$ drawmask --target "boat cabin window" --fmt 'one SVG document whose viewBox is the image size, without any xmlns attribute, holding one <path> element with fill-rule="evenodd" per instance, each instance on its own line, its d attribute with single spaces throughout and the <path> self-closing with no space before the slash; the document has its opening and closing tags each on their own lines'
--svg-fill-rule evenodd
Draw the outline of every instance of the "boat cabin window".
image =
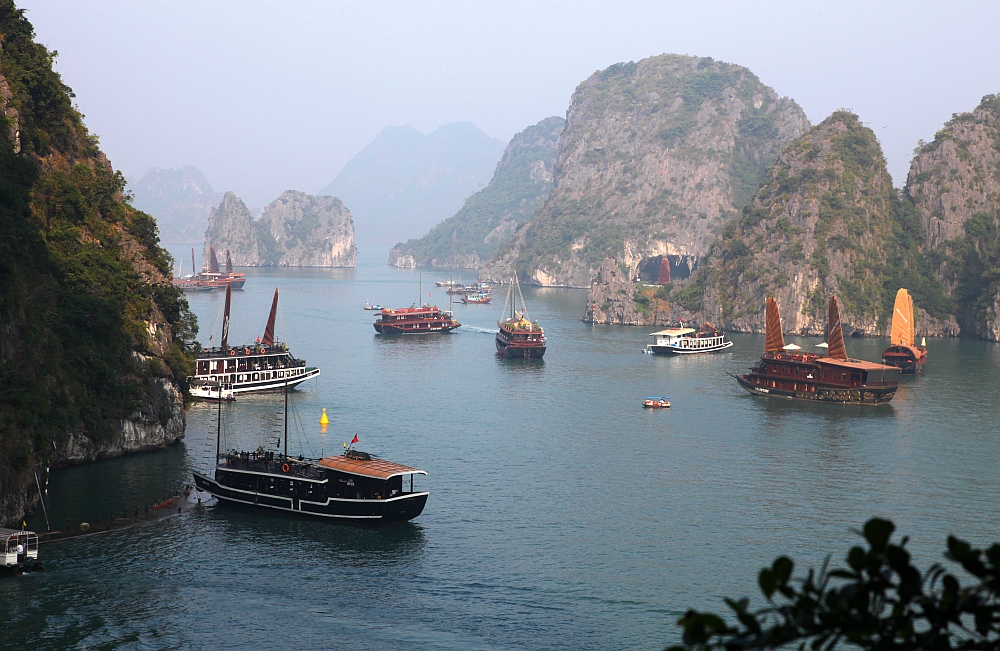
<svg viewBox="0 0 1000 651">
<path fill-rule="evenodd" d="M 198 366 L 197 373 L 200 375 L 204 374 L 208 374 L 209 365 L 209 361 L 199 361 Z"/>
</svg>

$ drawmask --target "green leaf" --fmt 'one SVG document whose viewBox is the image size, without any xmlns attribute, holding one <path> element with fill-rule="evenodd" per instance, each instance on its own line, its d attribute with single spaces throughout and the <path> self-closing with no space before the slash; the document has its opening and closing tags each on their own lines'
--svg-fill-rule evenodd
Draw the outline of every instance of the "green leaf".
<svg viewBox="0 0 1000 651">
<path fill-rule="evenodd" d="M 884 550 L 895 528 L 894 524 L 890 521 L 879 518 L 872 518 L 864 525 L 864 536 L 873 549 L 880 551 Z"/>
</svg>

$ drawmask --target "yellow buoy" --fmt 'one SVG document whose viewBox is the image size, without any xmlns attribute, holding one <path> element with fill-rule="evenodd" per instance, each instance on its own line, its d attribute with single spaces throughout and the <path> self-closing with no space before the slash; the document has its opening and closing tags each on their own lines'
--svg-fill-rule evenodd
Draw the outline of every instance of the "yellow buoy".
<svg viewBox="0 0 1000 651">
<path fill-rule="evenodd" d="M 326 412 L 326 408 L 323 408 L 322 413 L 322 415 L 319 421 L 320 425 L 328 425 L 329 423 L 329 419 Z"/>
</svg>

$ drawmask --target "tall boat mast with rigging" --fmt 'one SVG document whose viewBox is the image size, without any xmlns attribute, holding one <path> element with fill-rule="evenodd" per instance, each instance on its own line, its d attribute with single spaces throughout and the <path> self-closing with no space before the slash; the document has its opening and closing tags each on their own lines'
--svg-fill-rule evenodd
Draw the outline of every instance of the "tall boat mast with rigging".
<svg viewBox="0 0 1000 651">
<path fill-rule="evenodd" d="M 498 321 L 499 329 L 495 337 L 497 354 L 504 358 L 528 358 L 541 359 L 546 351 L 547 341 L 541 326 L 528 318 L 523 297 L 516 274 L 512 278 L 502 316 L 506 315 L 508 304 L 510 308 L 510 315 L 507 319 Z M 520 310 L 516 309 L 520 298 Z"/>
</svg>

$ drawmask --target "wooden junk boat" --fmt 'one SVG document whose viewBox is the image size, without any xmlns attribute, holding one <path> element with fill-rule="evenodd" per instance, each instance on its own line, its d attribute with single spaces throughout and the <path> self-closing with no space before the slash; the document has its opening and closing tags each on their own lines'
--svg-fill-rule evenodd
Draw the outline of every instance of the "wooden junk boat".
<svg viewBox="0 0 1000 651">
<path fill-rule="evenodd" d="M 435 306 L 424 305 L 420 307 L 415 307 L 391 309 L 382 309 L 373 325 L 377 332 L 384 335 L 403 334 L 419 334 L 446 333 L 462 325 L 453 318 L 452 312 L 442 310 Z"/>
<path fill-rule="evenodd" d="M 512 279 L 502 315 L 507 313 L 507 305 L 510 304 L 510 317 L 498 322 L 499 329 L 495 337 L 497 354 L 504 358 L 522 358 L 540 359 L 545 355 L 547 341 L 543 330 L 539 324 L 528 319 L 523 297 L 516 275 Z M 520 298 L 520 310 L 517 309 L 518 298 Z"/>
<path fill-rule="evenodd" d="M 226 251 L 226 273 L 221 272 L 219 262 L 214 247 L 209 246 L 209 257 L 205 268 L 202 272 L 184 277 L 179 274 L 173 280 L 173 285 L 184 291 L 206 291 L 227 288 L 242 289 L 247 279 L 244 274 L 234 272 L 232 260 L 229 250 Z M 192 270 L 194 267 L 194 252 L 192 248 Z"/>
<path fill-rule="evenodd" d="M 784 344 L 777 303 L 773 297 L 767 298 L 766 313 L 766 337 L 765 350 L 760 360 L 747 374 L 735 376 L 740 386 L 753 395 L 782 397 L 845 403 L 874 404 L 887 403 L 893 398 L 898 386 L 899 368 L 848 358 L 842 331 L 837 300 L 835 296 L 829 300 L 827 331 L 828 352 L 826 357 L 800 352 L 797 346 Z"/>
<path fill-rule="evenodd" d="M 902 374 L 913 374 L 922 369 L 927 357 L 927 351 L 923 341 L 920 346 L 915 346 L 915 335 L 913 305 L 913 300 L 906 289 L 899 289 L 896 296 L 890 334 L 890 346 L 882 353 L 883 363 L 887 365 L 898 367 Z"/>
<path fill-rule="evenodd" d="M 38 559 L 38 537 L 35 531 L 0 528 L 0 572 L 17 575 L 22 573 L 42 571 L 43 568 Z"/>
<path fill-rule="evenodd" d="M 222 503 L 299 516 L 365 524 L 382 524 L 408 521 L 421 514 L 430 493 L 414 489 L 414 475 L 427 475 L 424 471 L 378 458 L 352 448 L 345 450 L 343 455 L 315 459 L 288 456 L 287 423 L 287 395 L 286 391 L 284 452 L 256 450 L 251 452 L 232 450 L 221 454 L 221 402 L 217 438 L 216 460 L 213 476 L 193 471 L 196 488 L 210 493 Z"/>
<path fill-rule="evenodd" d="M 652 333 L 649 335 L 656 338 L 653 344 L 647 344 L 646 352 L 656 354 L 692 354 L 718 352 L 733 346 L 733 342 L 726 339 L 722 331 L 706 321 L 700 329 L 687 327 L 671 328 Z"/>
<path fill-rule="evenodd" d="M 305 361 L 293 357 L 284 343 L 275 340 L 275 324 L 279 290 L 275 290 L 271 308 L 263 336 L 256 343 L 229 347 L 228 342 L 229 321 L 231 300 L 231 288 L 227 288 L 220 346 L 201 349 L 196 362 L 195 375 L 189 377 L 190 394 L 195 397 L 207 399 L 231 399 L 241 393 L 283 390 L 284 386 L 292 387 L 320 375 L 320 369 L 306 366 Z"/>
</svg>

